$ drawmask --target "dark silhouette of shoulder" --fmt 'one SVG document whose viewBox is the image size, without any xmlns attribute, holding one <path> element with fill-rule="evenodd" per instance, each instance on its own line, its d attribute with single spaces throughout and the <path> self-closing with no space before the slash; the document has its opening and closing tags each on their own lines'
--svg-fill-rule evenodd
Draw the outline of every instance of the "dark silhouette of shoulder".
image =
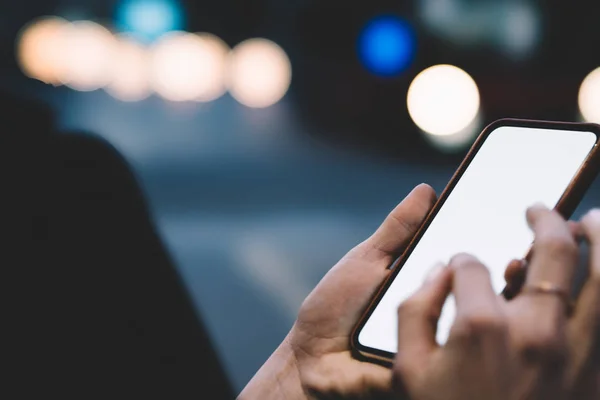
<svg viewBox="0 0 600 400">
<path fill-rule="evenodd" d="M 15 377 L 29 381 L 28 388 L 71 398 L 89 398 L 104 394 L 113 397 L 182 399 L 187 398 L 233 398 L 230 386 L 205 330 L 177 272 L 152 222 L 144 197 L 130 168 L 118 152 L 106 142 L 90 134 L 62 134 L 55 131 L 51 113 L 44 107 L 3 95 L 0 106 L 10 129 L 5 134 L 2 152 L 9 176 L 4 184 L 6 221 L 3 227 L 6 248 L 1 266 L 10 270 L 12 306 L 7 323 L 15 354 L 12 367 Z"/>
</svg>

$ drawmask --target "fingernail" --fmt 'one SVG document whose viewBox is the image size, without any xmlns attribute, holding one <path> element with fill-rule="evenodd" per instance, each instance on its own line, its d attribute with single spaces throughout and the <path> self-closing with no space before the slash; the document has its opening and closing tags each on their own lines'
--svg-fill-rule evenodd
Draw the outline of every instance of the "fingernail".
<svg viewBox="0 0 600 400">
<path fill-rule="evenodd" d="M 441 262 L 437 262 L 431 269 L 428 273 L 428 274 L 425 280 L 425 284 L 427 284 L 433 281 L 438 277 L 445 267 L 445 264 Z"/>
</svg>

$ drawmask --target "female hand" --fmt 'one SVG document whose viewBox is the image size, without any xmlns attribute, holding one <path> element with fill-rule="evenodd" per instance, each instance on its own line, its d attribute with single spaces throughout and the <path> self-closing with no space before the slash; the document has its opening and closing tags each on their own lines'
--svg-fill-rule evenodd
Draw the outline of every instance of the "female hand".
<svg viewBox="0 0 600 400">
<path fill-rule="evenodd" d="M 296 322 L 285 340 L 254 377 L 241 394 L 238 399 L 301 399 L 326 397 L 355 398 L 368 398 L 391 395 L 391 369 L 353 359 L 350 349 L 350 335 L 352 330 L 371 298 L 390 272 L 388 267 L 410 241 L 436 201 L 435 191 L 427 185 L 419 185 L 396 207 L 372 236 L 352 250 L 332 268 L 303 303 Z"/>
<path fill-rule="evenodd" d="M 568 342 L 570 358 L 570 363 L 566 375 L 566 385 L 572 399 L 588 400 L 595 399 L 600 399 L 600 340 L 598 336 L 598 324 L 600 324 L 600 311 L 598 310 L 600 303 L 599 289 L 600 283 L 600 210 L 593 210 L 584 217 L 581 222 L 569 222 L 572 233 L 578 242 L 586 242 L 589 247 L 589 256 L 579 260 L 578 268 L 587 268 L 587 280 L 583 285 L 574 304 L 577 310 L 574 315 L 568 331 Z M 511 299 L 520 294 L 526 279 L 528 262 L 524 260 L 514 260 L 510 267 L 511 287 L 509 291 Z M 589 325 L 597 324 L 595 328 Z M 579 275 L 585 271 L 578 271 Z"/>
<path fill-rule="evenodd" d="M 318 398 L 348 398 L 352 399 L 387 398 L 392 396 L 392 371 L 388 368 L 355 359 L 351 354 L 350 337 L 352 330 L 374 294 L 390 273 L 389 267 L 409 243 L 436 201 L 436 195 L 432 188 L 426 185 L 420 185 L 399 205 L 390 214 L 372 236 L 352 250 L 332 268 L 303 303 L 296 322 L 285 340 L 254 377 L 241 394 L 239 399 L 253 399 L 286 398 L 295 399 Z M 507 275 L 508 280 L 519 270 L 512 269 Z"/>
<path fill-rule="evenodd" d="M 547 400 L 577 398 L 582 382 L 592 382 L 585 377 L 593 374 L 591 366 L 597 359 L 599 333 L 600 297 L 600 222 L 597 211 L 587 215 L 582 224 L 592 246 L 590 276 L 572 314 L 568 314 L 567 299 L 564 295 L 569 294 L 578 256 L 578 248 L 568 223 L 556 213 L 541 207 L 529 209 L 527 217 L 536 237 L 525 283 L 518 296 L 509 301 L 494 294 L 487 269 L 473 257 L 466 255 L 456 256 L 449 265 L 426 282 L 420 290 L 399 307 L 399 350 L 395 361 L 394 376 L 398 392 L 407 395 L 412 400 L 458 399 L 462 400 L 477 399 L 542 399 Z M 442 348 L 435 343 L 435 327 L 444 302 L 450 293 L 455 296 L 457 315 L 447 343 Z"/>
</svg>

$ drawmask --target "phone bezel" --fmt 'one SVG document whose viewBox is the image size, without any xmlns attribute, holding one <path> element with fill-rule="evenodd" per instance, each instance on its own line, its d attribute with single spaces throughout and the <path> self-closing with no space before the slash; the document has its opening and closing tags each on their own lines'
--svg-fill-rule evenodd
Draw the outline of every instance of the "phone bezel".
<svg viewBox="0 0 600 400">
<path fill-rule="evenodd" d="M 390 274 L 380 287 L 357 323 L 351 335 L 350 342 L 352 353 L 356 358 L 390 367 L 396 354 L 365 346 L 360 343 L 358 338 L 362 329 L 401 269 L 404 264 L 460 179 L 489 135 L 497 129 L 506 126 L 544 129 L 593 132 L 596 136 L 596 144 L 559 201 L 555 209 L 567 219 L 571 216 L 600 171 L 600 125 L 591 123 L 579 123 L 544 121 L 505 118 L 498 120 L 488 125 L 478 137 L 462 162 L 419 229 L 400 257 L 393 262 Z"/>
</svg>

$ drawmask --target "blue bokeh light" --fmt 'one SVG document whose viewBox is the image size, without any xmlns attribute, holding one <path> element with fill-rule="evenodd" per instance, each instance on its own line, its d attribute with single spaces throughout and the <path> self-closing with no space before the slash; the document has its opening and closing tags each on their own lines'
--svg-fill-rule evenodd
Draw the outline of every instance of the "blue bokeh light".
<svg viewBox="0 0 600 400">
<path fill-rule="evenodd" d="M 116 24 L 119 30 L 133 34 L 141 40 L 146 41 L 152 41 L 164 34 L 170 31 L 181 30 L 184 28 L 184 14 L 182 8 L 177 0 L 120 0 L 117 6 L 116 13 Z"/>
<path fill-rule="evenodd" d="M 367 70 L 372 73 L 379 76 L 389 77 L 398 75 L 409 67 L 413 61 L 416 50 L 415 35 L 413 29 L 406 21 L 394 16 L 383 16 L 371 20 L 365 27 L 360 35 L 358 43 L 358 51 L 360 60 Z"/>
</svg>

